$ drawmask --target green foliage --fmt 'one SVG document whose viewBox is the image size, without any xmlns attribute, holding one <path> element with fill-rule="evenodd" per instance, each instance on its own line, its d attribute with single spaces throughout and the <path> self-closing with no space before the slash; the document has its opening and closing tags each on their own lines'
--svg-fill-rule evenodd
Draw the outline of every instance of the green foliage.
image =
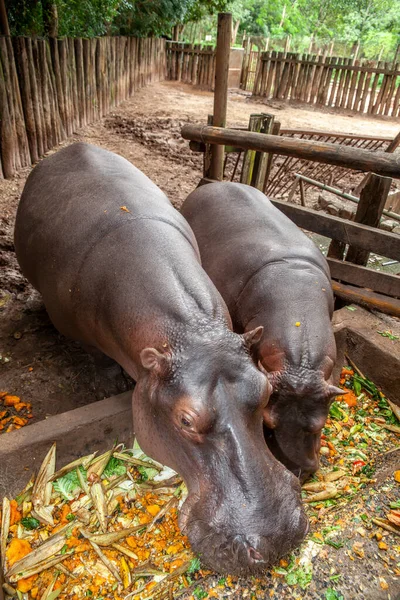
<svg viewBox="0 0 400 600">
<path fill-rule="evenodd" d="M 262 49 L 266 36 L 276 40 L 284 39 L 288 35 L 293 36 L 292 51 L 307 52 L 312 40 L 327 44 L 331 41 L 335 41 L 335 55 L 344 54 L 344 44 L 349 48 L 358 40 L 361 44 L 363 55 L 367 58 L 374 58 L 384 50 L 384 57 L 392 57 L 400 38 L 400 11 L 398 7 L 399 0 L 84 0 L 6 0 L 6 4 L 11 31 L 13 35 L 43 36 L 45 32 L 45 18 L 50 6 L 55 6 L 58 17 L 58 36 L 87 37 L 106 35 L 171 36 L 174 27 L 190 23 L 181 39 L 194 42 L 205 41 L 206 33 L 216 40 L 216 13 L 220 11 L 231 11 L 234 23 L 238 24 L 240 33 L 253 36 L 254 42 Z"/>
</svg>

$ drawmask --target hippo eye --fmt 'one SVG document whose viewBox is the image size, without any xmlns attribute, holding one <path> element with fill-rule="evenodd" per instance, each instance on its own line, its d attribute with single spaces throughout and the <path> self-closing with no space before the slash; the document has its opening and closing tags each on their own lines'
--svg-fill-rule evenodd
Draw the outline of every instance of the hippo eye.
<svg viewBox="0 0 400 600">
<path fill-rule="evenodd" d="M 182 427 L 186 429 L 191 429 L 193 424 L 191 419 L 187 416 L 186 415 L 182 415 L 180 418 L 180 422 Z"/>
</svg>

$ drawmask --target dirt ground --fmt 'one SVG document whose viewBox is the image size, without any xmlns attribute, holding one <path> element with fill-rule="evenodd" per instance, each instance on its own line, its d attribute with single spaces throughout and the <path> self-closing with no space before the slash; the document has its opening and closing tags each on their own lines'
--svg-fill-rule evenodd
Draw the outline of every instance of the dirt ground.
<svg viewBox="0 0 400 600">
<path fill-rule="evenodd" d="M 33 404 L 33 422 L 94 401 L 98 398 L 94 384 L 94 368 L 92 360 L 77 343 L 67 340 L 57 333 L 48 319 L 39 295 L 28 283 L 21 274 L 15 257 L 13 243 L 13 229 L 18 201 L 30 169 L 25 169 L 12 180 L 0 181 L 0 388 Z M 101 121 L 79 131 L 62 145 L 67 145 L 79 140 L 98 145 L 122 155 L 133 163 L 161 187 L 177 208 L 197 184 L 202 173 L 202 157 L 189 151 L 188 144 L 180 136 L 180 127 L 187 122 L 206 123 L 207 115 L 212 112 L 213 94 L 196 90 L 183 84 L 164 82 L 144 89 Z M 332 111 L 320 112 L 268 103 L 267 108 L 239 93 L 232 93 L 229 98 L 228 125 L 238 127 L 247 125 L 250 114 L 262 110 L 277 114 L 283 127 L 294 127 L 393 136 L 397 134 L 400 124 L 389 120 L 336 114 Z M 349 585 L 346 600 L 354 598 L 373 600 L 378 597 L 393 600 L 400 597 L 380 590 L 378 595 L 373 595 L 368 582 L 380 569 L 378 562 L 375 568 L 372 548 L 370 562 L 364 561 L 353 569 L 348 559 L 342 558 L 349 572 L 346 578 L 356 576 L 356 583 Z M 326 554 L 318 578 L 327 578 L 326 588 L 334 559 Z M 284 588 L 275 590 L 273 597 L 302 597 L 304 595 L 291 596 Z M 323 598 L 319 587 L 306 592 L 309 598 Z M 364 582 L 360 569 L 369 569 Z M 242 589 L 232 595 L 238 598 L 244 597 Z M 382 474 L 392 472 L 393 464 Z"/>
</svg>

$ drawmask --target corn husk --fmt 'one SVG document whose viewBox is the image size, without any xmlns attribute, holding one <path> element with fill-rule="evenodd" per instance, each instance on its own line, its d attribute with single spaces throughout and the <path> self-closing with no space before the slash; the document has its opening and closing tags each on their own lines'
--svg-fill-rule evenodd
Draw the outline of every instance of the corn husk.
<svg viewBox="0 0 400 600">
<path fill-rule="evenodd" d="M 128 588 L 131 584 L 132 581 L 131 574 L 128 564 L 125 558 L 121 556 L 120 562 L 122 577 L 122 581 L 124 589 Z"/>
<path fill-rule="evenodd" d="M 102 474 L 110 459 L 113 454 L 113 449 L 104 453 L 93 460 L 87 470 L 87 477 L 89 481 L 94 476 L 100 477 Z"/>
<path fill-rule="evenodd" d="M 47 525 L 54 526 L 54 521 L 52 515 L 53 508 L 50 504 L 52 491 L 52 485 L 50 479 L 54 474 L 55 470 L 56 450 L 56 444 L 53 445 L 46 456 L 39 470 L 32 492 L 32 502 L 34 509 L 36 518 Z"/>
<path fill-rule="evenodd" d="M 117 531 L 103 534 L 91 535 L 88 539 L 93 542 L 100 546 L 109 546 L 120 541 L 141 529 L 145 527 L 143 525 L 139 525 L 130 528 Z"/>
<path fill-rule="evenodd" d="M 62 561 L 66 558 L 64 554 L 57 554 L 51 558 L 47 558 L 30 566 L 18 571 L 13 571 L 13 573 L 8 572 L 7 576 L 10 582 L 14 583 L 19 581 L 20 579 L 24 579 L 48 569 L 54 566 L 58 563 Z M 22 562 L 23 558 L 22 560 L 17 562 Z M 14 567 L 17 563 L 14 564 L 13 569 Z"/>
<path fill-rule="evenodd" d="M 123 554 L 134 560 L 138 560 L 138 556 L 132 551 L 125 547 L 119 544 L 113 542 L 112 547 Z"/>
<path fill-rule="evenodd" d="M 58 470 L 57 472 L 53 474 L 49 481 L 53 481 L 64 476 L 73 470 L 80 466 L 82 466 L 86 469 L 96 456 L 97 452 L 91 454 L 84 457 L 79 458 Z"/>
<path fill-rule="evenodd" d="M 72 523 L 65 526 L 55 534 L 51 536 L 42 544 L 23 558 L 18 561 L 7 571 L 6 576 L 11 581 L 17 581 L 22 577 L 15 578 L 14 575 L 24 572 L 33 567 L 37 564 L 42 563 L 54 556 L 61 550 L 65 543 L 66 537 L 75 527 L 79 528 L 80 524 Z"/>
<path fill-rule="evenodd" d="M 90 536 L 86 531 L 82 530 L 83 535 L 87 538 L 93 549 L 96 553 L 100 559 L 116 580 L 120 583 L 122 583 L 121 577 L 111 561 L 106 557 L 99 547 L 95 542 L 91 541 Z"/>
<path fill-rule="evenodd" d="M 307 503 L 326 500 L 335 498 L 339 494 L 337 487 L 333 484 L 325 483 L 325 489 L 308 497 L 303 500 Z"/>
<path fill-rule="evenodd" d="M 34 474 L 32 474 L 27 484 L 23 490 L 16 498 L 17 504 L 20 505 L 26 500 L 30 500 L 31 495 L 35 481 L 35 477 Z"/>
<path fill-rule="evenodd" d="M 95 511 L 100 525 L 101 530 L 102 530 L 104 534 L 107 530 L 107 504 L 104 492 L 102 482 L 96 482 L 92 484 L 90 489 L 90 493 Z"/>
<path fill-rule="evenodd" d="M 10 506 L 10 502 L 6 496 L 3 499 L 2 509 L 1 532 L 0 552 L 1 554 L 1 564 L 2 568 L 4 568 L 6 557 L 6 549 L 8 536 L 9 532 L 10 522 L 10 517 L 11 511 Z"/>
<path fill-rule="evenodd" d="M 156 462 L 148 462 L 131 456 L 127 454 L 118 452 L 113 452 L 113 456 L 123 461 L 136 466 L 140 466 L 151 469 L 154 469 L 161 472 L 163 470 L 163 466 Z"/>
</svg>

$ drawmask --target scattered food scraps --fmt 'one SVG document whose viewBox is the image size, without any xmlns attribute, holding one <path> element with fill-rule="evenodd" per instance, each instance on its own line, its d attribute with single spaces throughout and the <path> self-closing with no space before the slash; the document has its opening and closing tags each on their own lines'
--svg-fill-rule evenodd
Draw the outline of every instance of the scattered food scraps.
<svg viewBox="0 0 400 600">
<path fill-rule="evenodd" d="M 6 433 L 15 430 L 17 430 L 29 423 L 29 420 L 33 418 L 32 411 L 32 406 L 30 403 L 22 402 L 20 398 L 5 391 L 0 391 L 0 433 Z"/>
</svg>

